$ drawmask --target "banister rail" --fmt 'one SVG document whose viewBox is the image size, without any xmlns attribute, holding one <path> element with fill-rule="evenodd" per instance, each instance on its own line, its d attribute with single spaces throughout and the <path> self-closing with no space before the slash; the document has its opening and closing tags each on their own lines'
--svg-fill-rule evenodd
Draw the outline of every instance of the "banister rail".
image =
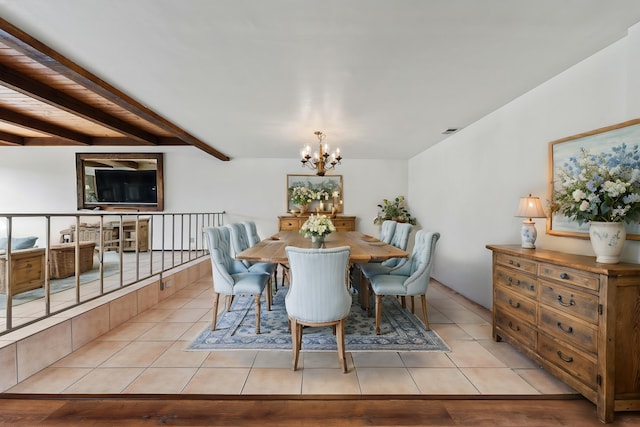
<svg viewBox="0 0 640 427">
<path fill-rule="evenodd" d="M 223 225 L 225 212 L 191 213 L 169 213 L 100 211 L 76 213 L 28 213 L 0 214 L 0 336 L 7 333 L 154 276 L 159 276 L 161 284 L 165 272 L 208 255 L 204 245 L 203 228 Z"/>
</svg>

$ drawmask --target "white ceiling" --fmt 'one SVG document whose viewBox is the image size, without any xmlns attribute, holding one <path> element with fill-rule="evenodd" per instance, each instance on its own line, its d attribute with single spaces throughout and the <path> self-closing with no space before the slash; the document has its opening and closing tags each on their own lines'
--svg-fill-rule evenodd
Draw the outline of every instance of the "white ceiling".
<svg viewBox="0 0 640 427">
<path fill-rule="evenodd" d="M 327 136 L 325 143 L 340 147 L 345 158 L 387 158 L 406 159 L 447 138 L 441 132 L 450 127 L 463 128 L 626 35 L 627 28 L 640 21 L 640 0 L 629 0 L 142 0 L 0 0 L 1 16 L 230 157 L 261 157 L 296 158 L 303 144 L 315 144 L 314 130 L 322 130 Z"/>
</svg>

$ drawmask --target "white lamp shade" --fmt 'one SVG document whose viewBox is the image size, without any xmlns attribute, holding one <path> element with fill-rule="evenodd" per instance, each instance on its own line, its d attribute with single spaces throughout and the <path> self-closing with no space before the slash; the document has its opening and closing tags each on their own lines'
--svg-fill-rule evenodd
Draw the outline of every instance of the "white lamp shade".
<svg viewBox="0 0 640 427">
<path fill-rule="evenodd" d="M 539 197 L 533 197 L 530 195 L 527 197 L 521 197 L 520 199 L 518 208 L 516 214 L 517 217 L 532 218 L 542 218 L 546 217 L 544 210 L 540 201 Z"/>
</svg>

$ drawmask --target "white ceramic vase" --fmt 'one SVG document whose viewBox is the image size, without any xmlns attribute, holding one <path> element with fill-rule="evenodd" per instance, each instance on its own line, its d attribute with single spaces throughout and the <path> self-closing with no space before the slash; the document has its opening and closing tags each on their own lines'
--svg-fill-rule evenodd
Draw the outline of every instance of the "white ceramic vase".
<svg viewBox="0 0 640 427">
<path fill-rule="evenodd" d="M 624 222 L 598 222 L 592 221 L 590 224 L 589 233 L 592 246 L 596 255 L 596 262 L 613 264 L 619 262 L 619 258 L 624 246 L 626 238 L 626 230 Z"/>
</svg>

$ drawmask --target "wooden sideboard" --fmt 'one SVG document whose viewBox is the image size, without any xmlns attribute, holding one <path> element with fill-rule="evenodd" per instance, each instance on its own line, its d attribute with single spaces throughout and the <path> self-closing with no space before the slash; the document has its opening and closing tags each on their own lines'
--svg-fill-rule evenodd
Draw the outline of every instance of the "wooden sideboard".
<svg viewBox="0 0 640 427">
<path fill-rule="evenodd" d="M 146 217 L 140 217 L 137 222 L 137 228 L 135 219 L 125 219 L 122 223 L 122 239 L 120 237 L 120 221 L 108 221 L 103 224 L 102 233 L 102 243 L 104 246 L 104 251 L 118 250 L 122 241 L 122 251 L 135 251 L 136 247 L 136 236 L 138 241 L 138 251 L 146 253 L 149 249 L 149 224 L 150 218 Z M 79 240 L 82 242 L 94 242 L 98 250 L 100 243 L 100 228 L 99 223 L 93 224 L 89 224 L 81 223 L 79 229 Z M 70 228 L 60 231 L 60 242 L 65 243 L 76 242 L 75 225 L 71 225 Z"/>
<path fill-rule="evenodd" d="M 517 245 L 486 245 L 493 253 L 493 336 L 496 341 L 504 340 L 510 343 L 595 404 L 599 419 L 604 422 L 612 422 L 615 411 L 640 410 L 640 264 L 596 264 L 595 258 L 539 249 L 525 249 Z"/>
<path fill-rule="evenodd" d="M 310 215 L 302 215 L 300 216 L 279 216 L 279 231 L 295 231 L 300 229 L 309 216 Z M 356 216 L 346 216 L 338 215 L 331 219 L 337 231 L 355 231 Z"/>
</svg>

